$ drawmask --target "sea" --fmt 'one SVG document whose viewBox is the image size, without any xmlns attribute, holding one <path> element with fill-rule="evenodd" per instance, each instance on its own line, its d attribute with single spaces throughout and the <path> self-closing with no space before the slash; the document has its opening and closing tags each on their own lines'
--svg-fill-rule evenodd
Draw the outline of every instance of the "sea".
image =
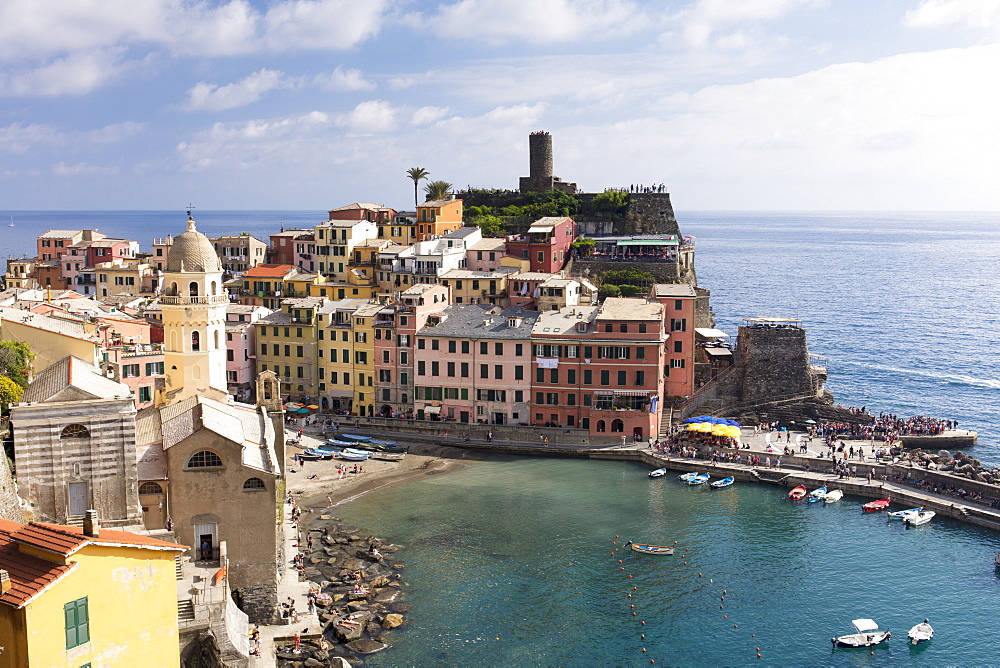
<svg viewBox="0 0 1000 668">
<path fill-rule="evenodd" d="M 365 660 L 370 666 L 645 665 L 996 665 L 996 629 L 1000 627 L 1000 573 L 992 564 L 1000 545 L 999 534 L 941 518 L 915 530 L 887 523 L 883 515 L 862 513 L 856 497 L 831 505 L 789 504 L 778 489 L 746 484 L 715 492 L 681 485 L 672 479 L 652 480 L 635 464 L 497 457 L 459 470 L 371 493 L 336 508 L 336 515 L 403 546 L 396 554 L 406 565 L 407 625 L 392 632 L 393 648 Z M 838 403 L 880 413 L 948 418 L 980 434 L 970 453 L 988 465 L 1000 465 L 1000 297 L 995 266 L 1000 253 L 1000 213 L 882 212 L 676 212 L 684 234 L 696 237 L 698 284 L 711 290 L 717 328 L 735 336 L 744 318 L 769 316 L 799 319 L 808 334 L 809 349 L 829 368 L 828 386 Z M 34 255 L 34 237 L 49 229 L 97 228 L 108 235 L 137 239 L 147 251 L 152 238 L 184 232 L 186 213 L 169 211 L 0 211 L 0 255 Z M 199 230 L 209 235 L 249 233 L 262 239 L 282 228 L 309 227 L 327 218 L 323 211 L 194 211 Z M 873 650 L 833 650 L 828 638 L 851 632 L 851 619 L 873 618 L 894 637 Z M 675 556 L 650 557 L 621 549 L 625 540 L 678 545 Z M 927 616 L 938 633 L 929 644 L 907 646 L 906 630 Z"/>
</svg>

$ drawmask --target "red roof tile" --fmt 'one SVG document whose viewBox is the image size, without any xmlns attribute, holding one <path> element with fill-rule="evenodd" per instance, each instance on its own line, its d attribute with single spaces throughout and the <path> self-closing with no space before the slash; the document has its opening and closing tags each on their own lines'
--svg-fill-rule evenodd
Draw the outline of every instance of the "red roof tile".
<svg viewBox="0 0 1000 668">
<path fill-rule="evenodd" d="M 38 557 L 22 553 L 17 543 L 10 539 L 11 525 L 18 528 L 23 525 L 5 520 L 0 520 L 0 567 L 9 572 L 12 588 L 0 596 L 0 603 L 19 608 L 27 604 L 38 594 L 69 572 L 76 566 L 75 562 L 65 565 L 54 563 Z"/>
</svg>

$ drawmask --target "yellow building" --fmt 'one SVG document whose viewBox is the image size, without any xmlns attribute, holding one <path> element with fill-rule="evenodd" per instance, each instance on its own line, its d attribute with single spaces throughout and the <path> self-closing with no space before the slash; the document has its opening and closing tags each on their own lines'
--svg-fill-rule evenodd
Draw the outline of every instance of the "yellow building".
<svg viewBox="0 0 1000 668">
<path fill-rule="evenodd" d="M 257 373 L 270 370 L 276 373 L 281 383 L 281 395 L 286 398 L 314 401 L 319 394 L 318 353 L 319 348 L 317 315 L 328 300 L 322 296 L 281 300 L 280 310 L 262 318 L 254 323 L 257 349 Z"/>
<path fill-rule="evenodd" d="M 98 325 L 81 319 L 55 317 L 18 309 L 0 307 L 0 341 L 30 342 L 31 349 L 36 356 L 32 362 L 33 369 L 41 371 L 69 355 L 77 357 L 97 366 L 101 363 L 101 340 L 98 334 Z"/>
<path fill-rule="evenodd" d="M 418 206 L 414 234 L 413 239 L 421 241 L 440 236 L 450 231 L 456 230 L 462 227 L 463 205 L 461 199 L 444 199 L 440 200 L 429 200 Z"/>
<path fill-rule="evenodd" d="M 33 522 L 25 524 L 0 519 L 0 637 L 3 647 L 0 666 L 179 666 L 179 658 L 175 556 L 189 548 L 132 533 L 102 529 L 91 514 L 82 528 Z"/>
</svg>

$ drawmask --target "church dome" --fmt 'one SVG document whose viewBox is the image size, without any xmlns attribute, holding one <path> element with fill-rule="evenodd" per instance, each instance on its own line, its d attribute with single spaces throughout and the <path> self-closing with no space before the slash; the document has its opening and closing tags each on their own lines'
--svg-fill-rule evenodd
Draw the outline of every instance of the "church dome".
<svg viewBox="0 0 1000 668">
<path fill-rule="evenodd" d="M 167 255 L 165 270 L 169 272 L 184 272 L 207 273 L 222 271 L 221 263 L 215 249 L 207 237 L 196 230 L 194 220 L 189 215 L 187 231 L 174 238 L 173 243 Z"/>
</svg>

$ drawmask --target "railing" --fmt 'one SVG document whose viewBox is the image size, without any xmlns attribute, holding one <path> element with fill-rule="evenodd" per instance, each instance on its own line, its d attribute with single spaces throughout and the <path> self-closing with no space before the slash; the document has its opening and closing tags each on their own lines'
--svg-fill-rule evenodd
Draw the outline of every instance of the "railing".
<svg viewBox="0 0 1000 668">
<path fill-rule="evenodd" d="M 230 300 L 228 295 L 212 295 L 210 296 L 161 296 L 159 300 L 161 305 L 177 305 L 200 304 L 228 304 Z"/>
</svg>

